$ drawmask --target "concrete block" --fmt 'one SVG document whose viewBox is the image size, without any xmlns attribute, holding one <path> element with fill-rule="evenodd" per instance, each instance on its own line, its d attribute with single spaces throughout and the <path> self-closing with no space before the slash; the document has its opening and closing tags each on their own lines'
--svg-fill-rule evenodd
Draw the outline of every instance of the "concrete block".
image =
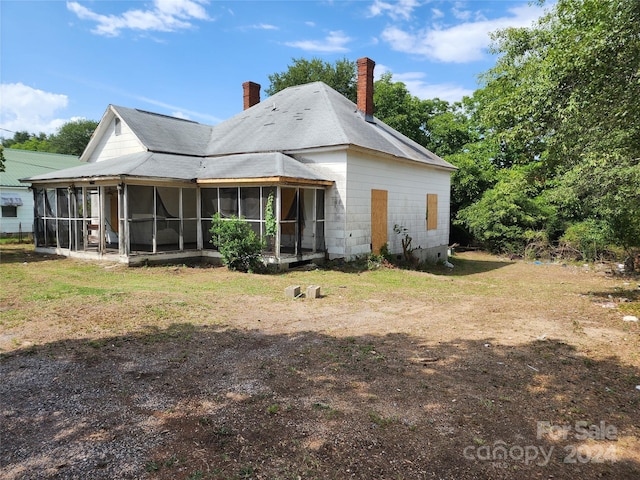
<svg viewBox="0 0 640 480">
<path fill-rule="evenodd" d="M 306 298 L 320 298 L 320 286 L 319 286 L 312 285 L 307 287 L 306 292 Z"/>
<path fill-rule="evenodd" d="M 285 298 L 296 298 L 300 295 L 301 287 L 299 286 L 289 286 L 285 288 Z"/>
</svg>

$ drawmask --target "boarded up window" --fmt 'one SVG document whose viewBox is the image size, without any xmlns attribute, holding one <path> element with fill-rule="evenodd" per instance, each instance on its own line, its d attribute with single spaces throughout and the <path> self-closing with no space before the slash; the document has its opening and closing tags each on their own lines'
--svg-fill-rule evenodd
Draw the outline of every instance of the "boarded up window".
<svg viewBox="0 0 640 480">
<path fill-rule="evenodd" d="M 437 194 L 427 194 L 426 222 L 427 226 L 427 230 L 432 230 L 437 229 L 437 208 L 438 210 Z"/>
<path fill-rule="evenodd" d="M 388 192 L 385 190 L 379 190 L 371 189 L 371 235 L 372 241 L 371 246 L 373 254 L 380 254 L 380 250 L 387 242 L 387 233 L 388 229 L 387 224 L 387 210 Z"/>
</svg>

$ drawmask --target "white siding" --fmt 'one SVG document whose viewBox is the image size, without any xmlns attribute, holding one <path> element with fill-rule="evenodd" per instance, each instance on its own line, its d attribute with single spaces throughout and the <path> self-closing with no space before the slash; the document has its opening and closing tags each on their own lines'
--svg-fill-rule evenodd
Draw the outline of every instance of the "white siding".
<svg viewBox="0 0 640 480">
<path fill-rule="evenodd" d="M 326 189 L 325 198 L 325 244 L 329 258 L 341 258 L 345 256 L 345 231 L 346 217 L 345 213 L 346 197 L 346 150 L 325 152 L 306 153 L 301 161 L 329 180 L 335 181 L 334 185 Z"/>
<path fill-rule="evenodd" d="M 351 259 L 371 252 L 371 189 L 388 190 L 388 246 L 392 253 L 402 253 L 401 236 L 392 231 L 395 224 L 406 227 L 412 239 L 412 248 L 420 249 L 414 253 L 422 259 L 446 259 L 446 252 L 449 240 L 450 216 L 450 172 L 421 164 L 366 156 L 361 153 L 347 150 L 305 154 L 302 161 L 328 179 L 335 181 L 335 185 L 327 190 L 325 198 L 326 217 L 325 230 L 325 241 L 329 258 L 345 257 Z M 426 224 L 427 194 L 436 194 L 438 198 L 437 229 L 427 231 Z"/>
<path fill-rule="evenodd" d="M 103 135 L 87 162 L 97 162 L 133 153 L 145 151 L 145 149 L 129 127 L 125 123 L 121 121 L 120 126 L 121 127 L 119 136 L 115 134 L 115 118 L 112 118 L 108 126 L 105 134 Z"/>
<path fill-rule="evenodd" d="M 23 205 L 16 207 L 17 217 L 0 217 L 0 234 L 17 234 L 20 230 L 24 233 L 31 233 L 33 230 L 33 222 L 34 218 L 33 213 L 34 203 L 32 191 L 25 187 L 2 187 L 0 194 L 15 197 L 21 197 Z"/>
<path fill-rule="evenodd" d="M 351 152 L 348 159 L 347 174 L 347 219 L 345 236 L 346 240 L 346 256 L 350 257 L 370 252 L 371 238 L 371 189 L 388 190 L 388 245 L 391 253 L 402 253 L 401 236 L 392 231 L 395 224 L 408 228 L 408 233 L 412 238 L 412 247 L 419 249 L 416 254 L 423 257 L 437 257 L 437 252 L 446 252 L 449 239 L 449 230 L 450 172 L 420 164 L 366 157 L 360 153 Z M 427 194 L 438 194 L 438 229 L 426 231 L 426 210 Z"/>
</svg>

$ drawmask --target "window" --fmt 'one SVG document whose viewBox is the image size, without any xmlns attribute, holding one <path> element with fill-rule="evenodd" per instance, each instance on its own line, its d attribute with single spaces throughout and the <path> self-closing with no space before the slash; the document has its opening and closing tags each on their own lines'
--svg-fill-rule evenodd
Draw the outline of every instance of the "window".
<svg viewBox="0 0 640 480">
<path fill-rule="evenodd" d="M 15 206 L 2 206 L 2 217 L 7 218 L 16 218 L 17 216 L 17 207 Z"/>
<path fill-rule="evenodd" d="M 427 230 L 433 230 L 437 229 L 437 211 L 438 207 L 437 194 L 427 194 L 426 224 Z"/>
<path fill-rule="evenodd" d="M 121 121 L 119 118 L 115 118 L 114 127 L 114 134 L 117 136 L 121 134 Z"/>
<path fill-rule="evenodd" d="M 213 249 L 215 248 L 211 242 L 211 235 L 210 231 L 212 224 L 212 216 L 218 212 L 218 188 L 203 188 L 201 191 L 201 219 L 202 225 L 201 229 L 202 235 L 202 244 L 204 249 Z"/>
<path fill-rule="evenodd" d="M 219 188 L 220 207 L 219 211 L 222 218 L 229 218 L 233 216 L 238 217 L 239 213 L 238 208 L 238 187 L 232 188 Z"/>
</svg>

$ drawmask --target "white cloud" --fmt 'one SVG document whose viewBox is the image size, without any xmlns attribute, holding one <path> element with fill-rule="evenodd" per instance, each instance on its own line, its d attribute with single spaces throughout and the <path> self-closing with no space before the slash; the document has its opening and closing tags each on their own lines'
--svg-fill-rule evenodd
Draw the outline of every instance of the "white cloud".
<svg viewBox="0 0 640 480">
<path fill-rule="evenodd" d="M 470 19 L 472 15 L 472 11 L 465 9 L 465 2 L 455 2 L 455 3 L 451 10 L 454 17 L 460 20 L 465 20 L 465 21 Z"/>
<path fill-rule="evenodd" d="M 159 107 L 172 112 L 171 115 L 180 118 L 190 120 L 195 117 L 207 122 L 214 124 L 221 122 L 222 119 L 212 115 L 195 111 L 164 102 L 140 95 L 126 94 L 128 96 L 142 102 Z"/>
<path fill-rule="evenodd" d="M 466 22 L 447 28 L 426 28 L 416 33 L 406 31 L 394 26 L 386 28 L 382 33 L 382 38 L 391 45 L 394 50 L 423 56 L 432 60 L 454 63 L 466 63 L 483 59 L 490 42 L 489 32 L 510 27 L 528 27 L 544 13 L 543 7 L 527 6 L 520 6 L 508 10 L 511 15 L 491 20 L 481 19 L 477 21 Z"/>
<path fill-rule="evenodd" d="M 429 99 L 438 98 L 446 101 L 450 103 L 461 101 L 464 96 L 471 96 L 474 91 L 452 83 L 430 84 L 420 80 L 408 80 L 404 82 L 411 94 L 421 99 Z"/>
<path fill-rule="evenodd" d="M 373 17 L 388 14 L 392 19 L 397 20 L 399 19 L 410 20 L 413 10 L 421 4 L 418 0 L 399 0 L 395 2 L 387 2 L 380 0 L 375 0 L 369 9 L 369 15 Z"/>
<path fill-rule="evenodd" d="M 465 87 L 451 83 L 427 83 L 425 72 L 416 72 L 394 73 L 386 65 L 378 64 L 375 69 L 375 80 L 378 80 L 385 72 L 392 72 L 392 82 L 403 82 L 410 94 L 421 99 L 430 99 L 437 98 L 447 101 L 451 103 L 459 101 L 465 96 L 471 96 L 474 91 Z"/>
<path fill-rule="evenodd" d="M 327 53 L 333 53 L 346 52 L 349 50 L 346 46 L 352 39 L 344 34 L 342 31 L 331 31 L 325 39 L 321 40 L 309 40 L 290 42 L 286 42 L 285 45 L 307 51 Z"/>
<path fill-rule="evenodd" d="M 95 12 L 75 1 L 67 1 L 67 8 L 81 19 L 94 22 L 98 25 L 91 32 L 101 35 L 114 37 L 119 35 L 124 30 L 153 31 L 169 32 L 192 27 L 191 20 L 209 20 L 209 17 L 203 5 L 208 3 L 208 0 L 153 0 L 153 8 L 144 10 L 136 9 L 129 10 L 119 15 L 103 15 Z"/>
<path fill-rule="evenodd" d="M 278 27 L 274 25 L 261 23 L 262 24 L 254 25 L 253 27 L 254 29 L 269 30 L 276 30 L 280 29 Z"/>
<path fill-rule="evenodd" d="M 442 11 L 436 8 L 432 8 L 431 10 L 432 14 L 432 18 L 435 19 L 443 18 L 445 15 Z"/>
<path fill-rule="evenodd" d="M 254 30 L 279 30 L 279 27 L 275 26 L 276 25 L 268 24 L 261 23 L 259 24 L 254 24 L 241 27 L 239 27 L 239 30 L 243 31 Z"/>
<path fill-rule="evenodd" d="M 38 133 L 43 132 L 49 134 L 54 133 L 70 119 L 57 118 L 59 111 L 65 109 L 69 103 L 67 95 L 47 92 L 27 86 L 21 83 L 10 83 L 8 84 L 0 84 L 0 127 L 13 132 L 22 131 L 27 131 L 31 133 Z"/>
<path fill-rule="evenodd" d="M 187 120 L 190 120 L 190 117 L 186 114 L 180 111 L 175 111 L 177 112 L 172 112 L 171 116 L 175 117 L 176 118 Z"/>
</svg>

